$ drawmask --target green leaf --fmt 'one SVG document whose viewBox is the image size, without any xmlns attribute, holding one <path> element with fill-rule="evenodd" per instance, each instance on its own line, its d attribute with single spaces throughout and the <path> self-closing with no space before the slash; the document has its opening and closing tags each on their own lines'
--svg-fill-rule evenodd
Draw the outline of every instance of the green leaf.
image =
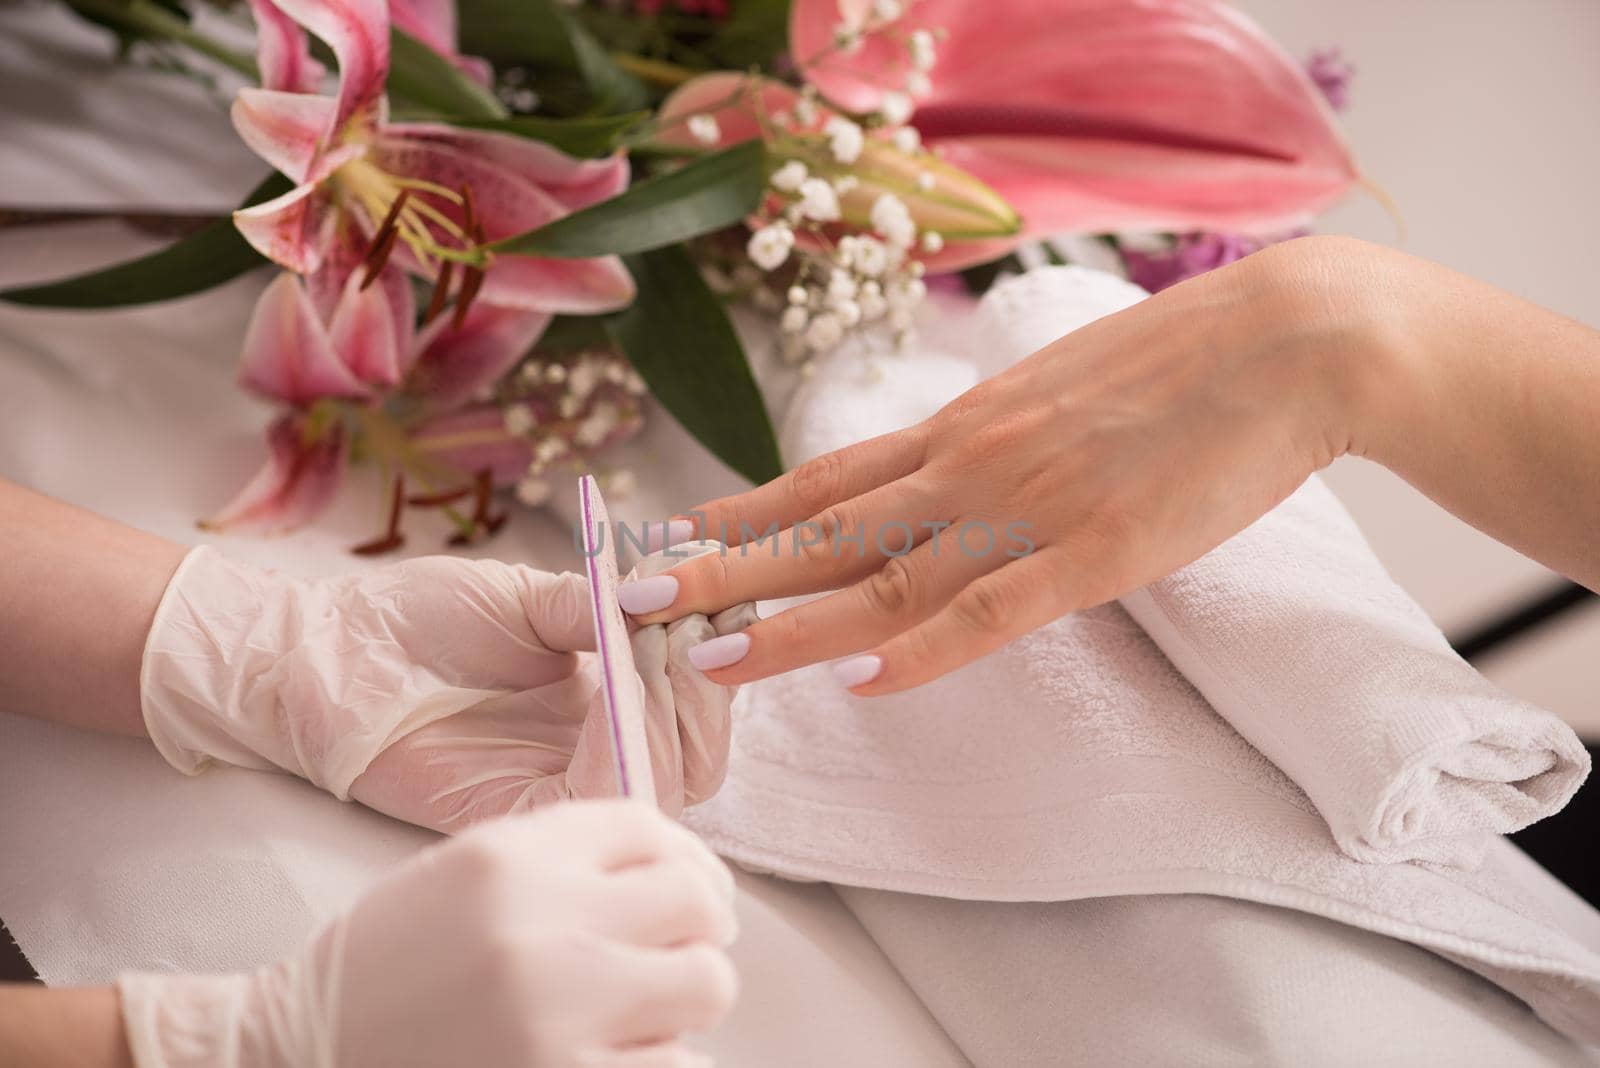
<svg viewBox="0 0 1600 1068">
<path fill-rule="evenodd" d="M 620 134 L 634 127 L 648 117 L 648 112 L 638 111 L 615 116 L 561 119 L 527 115 L 518 115 L 502 119 L 458 121 L 456 125 L 512 134 L 547 143 L 573 156 L 594 157 L 605 155 L 615 147 Z"/>
<path fill-rule="evenodd" d="M 756 66 L 768 72 L 774 70 L 776 58 L 788 47 L 788 28 L 791 0 L 741 0 L 735 6 L 733 16 L 705 47 L 705 51 L 724 67 L 742 71 Z"/>
<path fill-rule="evenodd" d="M 702 280 L 697 266 L 683 246 L 674 246 L 627 257 L 626 262 L 636 281 L 639 295 L 631 306 L 607 319 L 607 331 L 663 405 L 691 435 L 731 468 L 758 485 L 782 474 L 782 465 L 773 429 L 741 346 L 723 306 Z"/>
<path fill-rule="evenodd" d="M 389 92 L 407 102 L 440 116 L 480 120 L 502 119 L 509 113 L 495 96 L 430 47 L 398 28 L 391 28 L 390 67 L 387 83 Z"/>
<path fill-rule="evenodd" d="M 540 69 L 553 68 L 573 73 L 582 80 L 597 110 L 606 114 L 640 109 L 648 102 L 648 92 L 639 80 L 616 65 L 598 41 L 554 0 L 460 0 L 458 7 L 458 30 L 462 52 L 487 58 L 498 66 L 517 65 Z"/>
<path fill-rule="evenodd" d="M 760 141 L 750 141 L 701 158 L 673 172 L 639 183 L 613 198 L 572 213 L 535 230 L 500 240 L 487 247 L 503 254 L 574 258 L 638 252 L 670 245 L 726 227 L 747 217 L 759 205 L 764 185 L 764 150 Z"/>
<path fill-rule="evenodd" d="M 28 306 L 80 309 L 109 308 L 164 301 L 208 290 L 268 262 L 238 234 L 231 218 L 221 218 L 189 236 L 154 253 L 123 263 L 51 283 L 0 290 L 0 300 Z M 257 204 L 287 192 L 293 185 L 281 175 L 274 174 L 254 189 L 242 206 Z"/>
</svg>

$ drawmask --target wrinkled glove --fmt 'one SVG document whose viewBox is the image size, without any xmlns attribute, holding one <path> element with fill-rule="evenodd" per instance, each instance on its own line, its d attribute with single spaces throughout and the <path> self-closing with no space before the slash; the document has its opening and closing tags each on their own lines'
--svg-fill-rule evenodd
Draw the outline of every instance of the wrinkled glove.
<svg viewBox="0 0 1600 1068">
<path fill-rule="evenodd" d="M 141 675 L 141 696 L 146 730 L 169 764 L 192 775 L 213 762 L 296 773 L 343 800 L 351 798 L 410 822 L 450 833 L 478 820 L 558 799 L 612 796 L 616 790 L 611 749 L 593 659 L 592 611 L 584 578 L 491 561 L 431 556 L 332 579 L 297 580 L 229 560 L 208 547 L 192 550 L 170 581 L 147 638 Z M 715 792 L 725 769 L 731 688 L 715 686 L 689 669 L 671 670 L 648 653 L 669 627 L 639 631 L 655 775 L 662 807 L 672 813 Z"/>
<path fill-rule="evenodd" d="M 734 884 L 726 868 L 693 835 L 642 803 L 611 801 L 565 805 L 485 825 L 414 857 L 286 960 L 252 973 L 210 976 L 130 974 L 119 978 L 125 1029 L 137 1068 L 402 1068 L 406 1066 L 688 1068 L 710 1063 L 678 1042 L 682 1033 L 711 1029 L 731 1007 L 738 983 L 723 948 L 735 937 Z"/>
</svg>

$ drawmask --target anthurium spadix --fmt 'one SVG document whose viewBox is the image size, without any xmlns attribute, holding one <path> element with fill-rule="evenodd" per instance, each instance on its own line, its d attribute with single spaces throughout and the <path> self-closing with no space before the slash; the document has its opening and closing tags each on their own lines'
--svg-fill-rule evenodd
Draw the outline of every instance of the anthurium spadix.
<svg viewBox="0 0 1600 1068">
<path fill-rule="evenodd" d="M 757 138 L 765 139 L 774 169 L 796 160 L 808 174 L 830 179 L 849 176 L 845 191 L 838 194 L 840 223 L 849 228 L 872 230 L 872 209 L 886 193 L 904 202 L 919 230 L 938 232 L 945 242 L 944 251 L 935 258 L 940 266 L 951 267 L 992 258 L 987 239 L 1010 239 L 1020 231 L 1020 219 L 1012 207 L 991 185 L 929 152 L 899 148 L 884 132 L 867 133 L 848 163 L 840 161 L 830 143 L 826 125 L 835 112 L 802 104 L 802 93 L 782 83 L 735 72 L 715 72 L 695 78 L 678 89 L 662 104 L 660 142 L 688 147 L 696 143 L 688 120 L 695 115 L 713 118 L 720 143 L 730 144 Z"/>
<path fill-rule="evenodd" d="M 330 261 L 364 257 L 381 267 L 390 259 L 447 290 L 459 284 L 458 298 L 550 313 L 591 314 L 618 309 L 633 299 L 633 282 L 617 257 L 557 260 L 516 256 L 494 257 L 480 245 L 530 230 L 618 193 L 628 184 L 628 162 L 620 155 L 600 160 L 578 160 L 542 143 L 511 135 L 429 123 L 389 123 L 383 89 L 389 66 L 389 11 L 386 0 L 256 0 L 263 88 L 240 90 L 232 109 L 234 125 L 246 143 L 297 185 L 285 195 L 234 214 L 242 235 L 262 254 L 297 274 L 313 274 Z M 326 41 L 340 67 L 336 96 L 305 92 L 310 61 L 303 28 Z"/>
<path fill-rule="evenodd" d="M 1250 21 L 1219 0 L 914 0 L 894 6 L 888 21 L 874 0 L 793 0 L 789 43 L 804 76 L 831 104 L 858 114 L 910 108 L 909 123 L 943 160 L 987 182 L 1020 212 L 1029 233 L 1134 229 L 1247 229 L 1291 227 L 1332 203 L 1351 187 L 1357 172 L 1325 101 L 1301 68 Z M 938 41 L 931 57 L 920 53 L 928 41 Z"/>
</svg>

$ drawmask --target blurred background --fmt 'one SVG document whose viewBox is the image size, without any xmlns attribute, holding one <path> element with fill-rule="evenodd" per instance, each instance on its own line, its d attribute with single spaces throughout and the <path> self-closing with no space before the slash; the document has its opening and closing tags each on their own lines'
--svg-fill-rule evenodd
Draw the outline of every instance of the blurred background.
<svg viewBox="0 0 1600 1068">
<path fill-rule="evenodd" d="M 1293 55 L 1336 44 L 1356 69 L 1344 126 L 1366 175 L 1390 194 L 1404 218 L 1403 240 L 1380 204 L 1359 194 L 1323 218 L 1318 228 L 1392 244 L 1470 274 L 1589 324 L 1600 327 L 1600 123 L 1600 3 L 1590 0 L 1241 0 L 1235 5 L 1255 18 Z M 1327 475 L 1392 573 L 1454 639 L 1478 632 L 1562 585 L 1543 567 L 1467 527 L 1378 466 L 1345 458 Z M 1600 598 L 1590 598 L 1474 658 L 1480 669 L 1510 692 L 1563 715 L 1590 743 L 1600 740 Z"/>
</svg>

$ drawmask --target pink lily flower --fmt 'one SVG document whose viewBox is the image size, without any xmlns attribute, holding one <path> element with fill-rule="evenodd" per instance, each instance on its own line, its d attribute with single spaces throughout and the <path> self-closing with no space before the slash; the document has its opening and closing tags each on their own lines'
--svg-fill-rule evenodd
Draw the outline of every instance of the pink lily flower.
<svg viewBox="0 0 1600 1068">
<path fill-rule="evenodd" d="M 982 5 L 959 0 L 914 0 L 886 32 L 868 33 L 853 54 L 829 47 L 839 23 L 871 30 L 872 0 L 795 0 L 791 13 L 791 48 L 807 79 L 837 106 L 866 113 L 883 108 L 887 93 L 917 89 L 911 124 L 941 157 L 989 182 L 1023 214 L 1029 233 L 1218 229 L 1289 229 L 1342 197 L 1357 178 L 1354 163 L 1322 95 L 1305 71 L 1249 20 L 1219 0 L 1000 0 Z M 911 35 L 920 29 L 940 34 L 933 65 L 916 78 Z"/>
<path fill-rule="evenodd" d="M 547 145 L 512 135 L 427 123 L 389 123 L 383 91 L 389 64 L 389 11 L 385 0 L 253 0 L 261 33 L 258 57 L 264 88 L 240 90 L 231 113 L 237 131 L 257 153 L 297 184 L 288 194 L 234 214 L 241 234 L 263 255 L 296 273 L 312 275 L 331 262 L 336 281 L 315 284 L 320 294 L 336 288 L 345 268 L 371 251 L 378 267 L 389 259 L 445 288 L 459 277 L 462 302 L 476 296 L 488 303 L 547 313 L 594 314 L 625 306 L 634 296 L 633 282 L 618 257 L 569 260 L 501 256 L 490 263 L 476 245 L 529 230 L 623 191 L 629 178 L 625 157 L 579 161 Z M 304 91 L 316 72 L 306 50 L 305 29 L 326 41 L 339 61 L 339 86 L 334 98 Z M 397 3 L 403 19 L 438 10 L 435 4 Z"/>
<path fill-rule="evenodd" d="M 457 49 L 457 17 L 455 0 L 389 0 L 389 13 L 393 26 L 408 33 L 448 59 L 458 68 L 484 86 L 493 85 L 493 68 L 487 61 L 477 57 L 462 56 Z"/>
<path fill-rule="evenodd" d="M 455 315 L 437 315 L 418 331 L 409 281 L 392 267 L 372 277 L 352 272 L 328 310 L 320 311 L 309 287 L 294 274 L 283 273 L 261 294 L 247 329 L 238 378 L 246 390 L 289 407 L 268 429 L 268 462 L 237 496 L 204 524 L 208 529 L 247 528 L 280 533 L 313 518 L 331 502 L 343 477 L 351 443 L 350 413 L 357 425 L 378 424 L 385 431 L 368 437 L 369 448 L 432 489 L 465 490 L 478 472 L 490 471 L 490 484 L 506 484 L 526 469 L 532 457 L 528 443 L 506 432 L 503 424 L 445 453 L 427 444 L 424 438 L 454 428 L 458 410 L 476 400 L 524 356 L 549 324 L 551 314 L 477 303 Z M 403 392 L 421 417 L 403 427 L 377 407 L 381 401 Z"/>
</svg>

